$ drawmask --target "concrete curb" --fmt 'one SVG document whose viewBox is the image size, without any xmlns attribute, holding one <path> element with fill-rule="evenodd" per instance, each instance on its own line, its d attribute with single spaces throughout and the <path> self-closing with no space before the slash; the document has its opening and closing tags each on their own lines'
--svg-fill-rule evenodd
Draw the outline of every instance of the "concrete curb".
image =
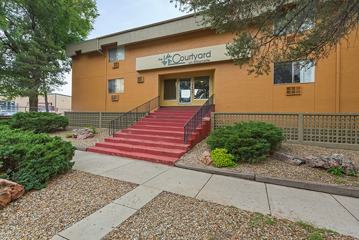
<svg viewBox="0 0 359 240">
<path fill-rule="evenodd" d="M 77 151 L 82 151 L 86 152 L 87 151 L 87 147 L 75 147 Z"/>
<path fill-rule="evenodd" d="M 300 181 L 281 178 L 272 177 L 268 177 L 259 175 L 252 174 L 236 173 L 226 170 L 207 169 L 205 168 L 188 166 L 184 164 L 180 163 L 175 163 L 175 166 L 181 168 L 203 172 L 212 174 L 216 174 L 250 180 L 270 184 L 302 189 L 319 192 L 352 197 L 359 198 L 359 188 L 342 186 L 327 184 L 316 183 L 304 181 Z"/>
<path fill-rule="evenodd" d="M 215 174 L 233 177 L 240 178 L 244 179 L 249 180 L 255 181 L 255 175 L 253 174 L 237 173 L 226 170 L 206 169 L 207 168 L 194 167 L 188 166 L 184 164 L 179 163 L 175 163 L 176 168 L 177 167 L 186 169 L 191 170 L 198 171 L 211 174 Z"/>
</svg>

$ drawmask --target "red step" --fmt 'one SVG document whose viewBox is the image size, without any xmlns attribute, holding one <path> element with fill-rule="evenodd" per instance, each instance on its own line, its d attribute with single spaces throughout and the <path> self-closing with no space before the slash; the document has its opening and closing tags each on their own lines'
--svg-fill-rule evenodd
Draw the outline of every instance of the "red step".
<svg viewBox="0 0 359 240">
<path fill-rule="evenodd" d="M 159 118 L 147 117 L 145 117 L 141 119 L 141 121 L 160 122 L 178 123 L 187 122 L 189 118 L 182 118 L 178 119 L 169 117 Z"/>
<path fill-rule="evenodd" d="M 156 147 L 172 149 L 189 150 L 187 149 L 191 146 L 189 144 L 171 143 L 172 142 L 160 141 L 155 141 L 139 139 L 120 138 L 114 137 L 110 138 L 105 138 L 105 142 L 123 143 L 128 144 L 136 145 L 140 145 L 152 147 Z"/>
<path fill-rule="evenodd" d="M 172 143 L 183 143 L 184 140 L 183 137 L 175 137 L 165 136 L 151 135 L 133 134 L 132 134 L 121 132 L 117 133 L 115 133 L 115 137 L 119 138 L 134 139 L 138 139 L 158 141 L 164 141 Z"/>
<path fill-rule="evenodd" d="M 188 117 L 190 117 L 194 115 L 194 113 L 190 113 L 174 112 L 170 112 L 167 111 L 163 112 L 154 112 L 149 114 L 149 116 L 153 115 L 160 116 L 169 116 L 167 115 L 173 116 Z"/>
<path fill-rule="evenodd" d="M 135 134 L 153 135 L 165 136 L 178 137 L 183 137 L 184 135 L 184 131 L 168 131 L 158 130 L 154 130 L 148 129 L 150 130 L 144 129 L 140 129 L 130 128 L 126 128 L 128 129 L 124 129 L 120 132 Z"/>
<path fill-rule="evenodd" d="M 92 152 L 105 154 L 119 156 L 137 159 L 147 160 L 148 161 L 165 164 L 168 165 L 174 165 L 174 163 L 179 159 L 175 157 L 169 157 L 156 155 L 143 153 L 129 152 L 113 149 L 98 147 L 91 147 L 86 149 L 88 150 L 86 151 Z"/>
<path fill-rule="evenodd" d="M 161 115 L 155 114 L 157 115 L 149 115 L 145 117 L 146 119 L 150 118 L 151 119 L 164 119 L 181 120 L 187 120 L 191 117 L 187 116 L 185 116 L 171 115 L 173 116 L 169 115 Z"/>
<path fill-rule="evenodd" d="M 102 142 L 100 143 L 96 143 L 96 147 L 101 147 L 115 149 L 128 152 L 134 152 L 150 154 L 164 156 L 172 157 L 176 157 L 178 158 L 182 156 L 186 151 L 184 150 L 176 149 L 172 149 L 156 147 L 142 146 L 138 145 L 134 145 L 122 143 Z"/>
<path fill-rule="evenodd" d="M 157 110 L 160 111 L 179 111 L 183 112 L 188 111 L 196 111 L 200 108 L 198 107 L 184 107 L 180 106 L 182 107 L 162 107 Z"/>
<path fill-rule="evenodd" d="M 180 123 L 176 122 L 166 122 L 156 121 L 152 121 L 140 120 L 140 121 L 135 124 L 138 125 L 149 125 L 156 126 L 154 125 L 163 126 L 169 126 L 178 127 L 182 127 L 186 124 L 181 122 Z"/>
<path fill-rule="evenodd" d="M 132 126 L 132 128 L 139 129 L 146 129 L 157 130 L 174 131 L 182 131 L 185 129 L 182 127 L 178 127 L 170 126 L 153 125 L 149 124 L 136 124 Z"/>
</svg>

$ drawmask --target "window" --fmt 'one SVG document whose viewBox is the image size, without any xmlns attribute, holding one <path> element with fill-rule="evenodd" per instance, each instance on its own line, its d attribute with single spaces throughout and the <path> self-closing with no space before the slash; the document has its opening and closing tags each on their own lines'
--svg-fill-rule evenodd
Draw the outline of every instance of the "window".
<svg viewBox="0 0 359 240">
<path fill-rule="evenodd" d="M 176 79 L 167 79 L 165 80 L 164 81 L 164 100 L 176 100 Z"/>
<path fill-rule="evenodd" d="M 197 99 L 208 99 L 209 97 L 209 77 L 207 76 L 202 76 L 200 77 L 195 77 L 194 80 L 194 98 Z"/>
<path fill-rule="evenodd" d="M 123 93 L 124 91 L 124 79 L 112 79 L 114 80 L 109 80 L 108 83 L 108 92 L 111 94 L 119 93 Z"/>
<path fill-rule="evenodd" d="M 16 112 L 16 105 L 14 101 L 10 101 L 0 100 L 0 114 L 1 116 L 1 112 Z"/>
<path fill-rule="evenodd" d="M 290 24 L 283 30 L 283 26 L 284 28 L 286 23 L 287 25 L 287 20 L 285 21 L 279 21 L 275 22 L 273 29 L 274 36 L 275 35 L 284 35 L 297 32 L 303 32 L 311 29 L 314 28 L 315 23 L 313 19 L 315 18 L 306 18 L 305 20 L 300 22 L 296 21 L 294 21 Z"/>
<path fill-rule="evenodd" d="M 305 83 L 314 82 L 314 74 L 315 68 L 312 62 L 304 61 L 300 61 L 296 62 L 289 62 L 275 63 L 274 66 L 274 84 L 289 83 Z"/>
<path fill-rule="evenodd" d="M 123 46 L 122 47 L 118 47 L 109 49 L 108 54 L 109 52 L 109 62 L 115 62 L 120 60 L 124 60 L 125 56 L 125 50 Z"/>
</svg>

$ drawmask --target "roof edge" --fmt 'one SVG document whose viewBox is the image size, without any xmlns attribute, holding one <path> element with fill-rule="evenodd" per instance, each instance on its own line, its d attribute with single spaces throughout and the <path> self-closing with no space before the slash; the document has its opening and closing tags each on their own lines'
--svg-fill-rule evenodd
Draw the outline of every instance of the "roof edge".
<svg viewBox="0 0 359 240">
<path fill-rule="evenodd" d="M 150 40 L 188 32 L 201 30 L 210 27 L 203 24 L 203 16 L 202 19 L 198 19 L 196 14 L 193 13 L 182 16 L 158 22 L 126 30 L 105 35 L 99 37 L 68 45 L 66 51 L 67 56 L 71 57 L 77 55 L 78 52 L 85 53 L 97 51 L 101 50 L 101 47 L 107 45 L 117 43 L 117 45 L 124 45 L 143 41 Z"/>
</svg>

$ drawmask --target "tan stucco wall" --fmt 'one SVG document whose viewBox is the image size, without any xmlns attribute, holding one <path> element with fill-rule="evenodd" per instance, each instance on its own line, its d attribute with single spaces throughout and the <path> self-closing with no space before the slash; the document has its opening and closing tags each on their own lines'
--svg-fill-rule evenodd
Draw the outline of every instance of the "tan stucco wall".
<svg viewBox="0 0 359 240">
<path fill-rule="evenodd" d="M 73 74 L 72 111 L 127 111 L 161 94 L 162 87 L 160 79 L 166 76 L 183 74 L 187 75 L 203 72 L 212 73 L 212 82 L 211 89 L 215 95 L 216 111 L 225 112 L 237 111 L 244 112 L 359 112 L 359 96 L 357 92 L 359 88 L 359 40 L 351 39 L 349 48 L 344 40 L 339 48 L 333 51 L 328 58 L 321 60 L 316 66 L 314 83 L 273 85 L 273 71 L 268 75 L 259 76 L 249 75 L 245 67 L 241 68 L 228 61 L 186 66 L 135 72 L 136 58 L 145 56 L 215 45 L 230 42 L 232 38 L 231 34 L 218 35 L 208 30 L 186 34 L 179 36 L 125 46 L 125 60 L 119 62 L 119 68 L 114 70 L 108 61 L 106 48 L 100 53 L 83 54 L 73 58 Z M 120 94 L 118 102 L 111 102 L 111 95 L 107 94 L 107 79 L 123 78 L 125 82 L 125 92 Z M 302 96 L 286 96 L 286 86 L 302 86 Z M 137 83 L 137 76 L 144 76 L 144 83 Z"/>
</svg>

